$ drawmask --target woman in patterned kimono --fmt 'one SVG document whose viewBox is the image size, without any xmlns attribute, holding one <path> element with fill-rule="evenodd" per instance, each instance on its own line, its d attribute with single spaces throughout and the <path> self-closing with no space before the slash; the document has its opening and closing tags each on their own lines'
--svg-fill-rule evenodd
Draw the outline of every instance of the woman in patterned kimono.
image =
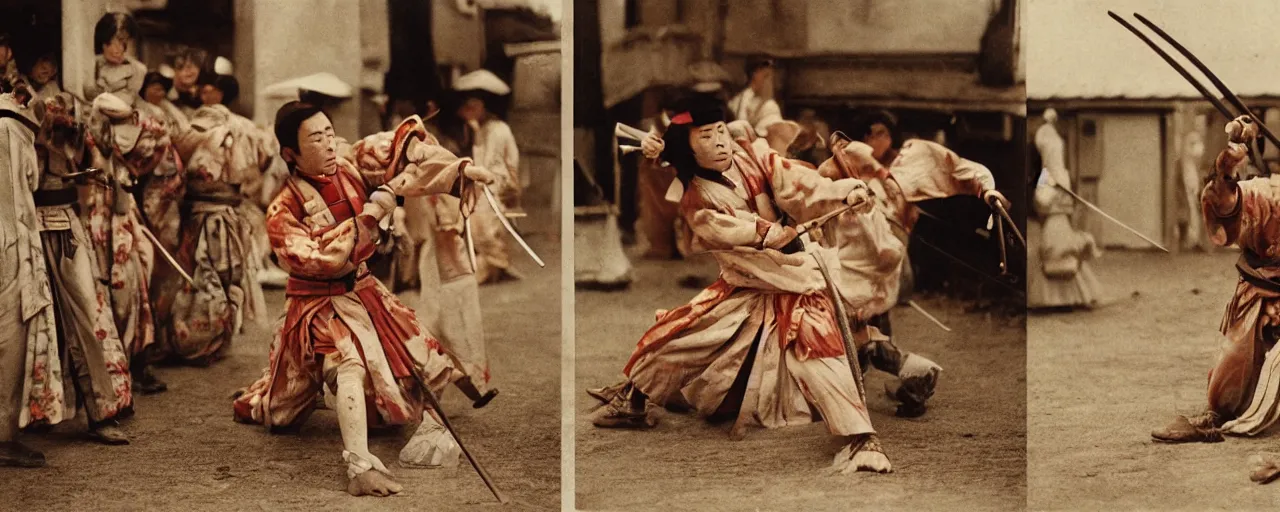
<svg viewBox="0 0 1280 512">
<path fill-rule="evenodd" d="M 655 424 L 646 412 L 648 400 L 663 406 L 690 406 L 701 416 L 737 416 L 735 432 L 751 423 L 771 428 L 809 423 L 821 417 L 831 433 L 849 440 L 832 462 L 836 471 L 891 471 L 891 466 L 878 440 L 845 353 L 837 317 L 814 256 L 836 264 L 834 253 L 818 247 L 796 254 L 796 231 L 786 219 L 803 222 L 852 204 L 864 212 L 873 207 L 865 183 L 853 178 L 833 181 L 804 166 L 783 158 L 763 140 L 731 139 L 720 108 L 679 113 L 662 139 L 652 137 L 644 142 L 648 156 L 661 145 L 661 156 L 676 168 L 685 190 L 679 208 L 693 232 L 693 251 L 712 253 L 721 266 L 720 278 L 686 305 L 658 314 L 657 323 L 645 333 L 624 370 L 629 379 L 593 419 L 597 427 L 648 428 Z"/>
<path fill-rule="evenodd" d="M 131 361 L 137 361 L 139 387 L 147 392 L 163 391 L 164 387 L 147 369 L 145 353 L 156 339 L 150 287 L 156 258 L 153 242 L 143 230 L 149 230 L 141 209 L 144 185 L 150 174 L 160 168 L 173 172 L 168 124 L 163 116 L 154 116 L 150 110 L 135 108 L 144 101 L 138 96 L 145 82 L 145 66 L 126 54 L 138 32 L 131 16 L 108 12 L 95 26 L 95 81 L 84 89 L 93 104 L 89 129 L 92 165 L 105 171 L 89 178 L 90 185 L 83 197 L 81 216 L 97 251 L 99 268 L 111 287 L 111 303 L 117 328 Z"/>
<path fill-rule="evenodd" d="M 28 353 L 57 353 L 54 311 L 42 247 L 40 228 L 31 194 L 37 189 L 41 175 L 34 144 L 37 124 L 25 102 L 34 93 L 14 92 L 20 83 L 15 76 L 0 76 L 0 198 L 0 281 L 0 329 L 8 335 L 0 337 L 0 466 L 41 467 L 45 465 L 44 454 L 17 441 L 21 418 L 29 415 L 28 404 L 47 403 L 58 421 L 66 407 L 61 391 L 61 365 L 55 365 L 52 375 L 36 375 L 28 365 Z M 52 387 L 41 395 L 49 398 L 43 402 L 30 400 L 30 386 L 36 378 Z M 0 46 L 0 52 L 7 51 L 7 47 Z"/>
<path fill-rule="evenodd" d="M 395 210 L 397 194 L 416 196 L 445 193 L 461 197 L 464 214 L 475 207 L 471 179 L 490 184 L 494 177 L 467 159 L 460 159 L 437 144 L 416 116 L 406 120 L 393 132 L 377 133 L 355 144 L 356 163 L 339 156 L 331 123 L 319 108 L 296 100 L 279 109 L 274 127 L 292 174 L 285 189 L 274 199 L 267 212 L 267 228 L 273 250 L 290 277 L 286 290 L 286 315 L 272 346 L 269 367 L 233 404 L 236 420 L 277 429 L 298 428 L 315 408 L 315 396 L 326 383 L 335 395 L 351 494 L 384 496 L 401 490 L 386 466 L 368 450 L 368 421 L 398 426 L 421 421 L 412 439 L 400 453 L 401 464 L 436 466 L 455 463 L 460 453 L 455 442 L 426 407 L 423 392 L 439 393 L 446 385 L 465 376 L 452 365 L 435 338 L 418 323 L 416 315 L 370 274 L 366 264 L 382 234 L 378 224 Z"/>
<path fill-rule="evenodd" d="M 20 426 L 51 426 L 74 416 L 77 402 L 86 409 L 91 438 L 106 444 L 128 444 L 128 438 L 118 425 L 116 420 L 132 411 L 132 388 L 127 353 L 114 320 L 108 274 L 102 272 L 91 235 L 75 212 L 79 205 L 75 173 L 83 172 L 96 149 L 84 145 L 83 127 L 76 124 L 74 109 L 78 108 L 70 94 L 64 93 L 44 100 L 38 106 L 42 126 L 34 142 L 39 154 L 36 189 L 32 195 L 43 251 L 43 260 L 51 291 L 51 310 L 57 326 L 48 342 L 27 346 L 27 381 L 24 386 L 27 405 L 22 414 Z"/>
</svg>

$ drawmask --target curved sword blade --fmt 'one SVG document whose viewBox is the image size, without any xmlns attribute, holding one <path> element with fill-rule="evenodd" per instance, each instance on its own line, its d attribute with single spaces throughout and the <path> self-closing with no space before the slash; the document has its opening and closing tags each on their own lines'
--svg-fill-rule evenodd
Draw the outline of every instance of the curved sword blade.
<svg viewBox="0 0 1280 512">
<path fill-rule="evenodd" d="M 485 197 L 497 215 L 498 218 L 505 229 L 540 267 L 545 268 L 545 264 L 542 260 L 519 234 L 511 224 L 505 213 L 501 208 L 499 203 L 487 184 L 482 184 Z"/>
</svg>

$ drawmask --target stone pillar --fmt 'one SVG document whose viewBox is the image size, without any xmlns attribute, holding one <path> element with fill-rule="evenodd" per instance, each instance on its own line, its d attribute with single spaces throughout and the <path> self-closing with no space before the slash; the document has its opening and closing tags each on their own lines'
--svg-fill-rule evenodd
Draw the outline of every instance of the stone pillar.
<svg viewBox="0 0 1280 512">
<path fill-rule="evenodd" d="M 108 10 L 105 0 L 80 0 L 78 1 L 63 1 L 62 6 L 62 64 L 60 74 L 64 89 L 78 95 L 83 94 L 84 86 L 93 82 L 94 63 L 95 53 L 93 47 L 93 38 L 94 26 L 98 20 Z"/>
<path fill-rule="evenodd" d="M 340 0 L 238 0 L 236 18 L 239 27 L 241 19 L 252 26 L 252 34 L 236 35 L 237 55 L 242 55 L 241 43 L 251 47 L 252 59 L 244 61 L 251 69 L 252 90 L 245 92 L 253 95 L 254 121 L 264 124 L 272 123 L 277 108 L 293 98 L 268 98 L 263 91 L 269 85 L 285 80 L 326 71 L 356 88 L 360 83 L 361 63 L 360 3 Z M 338 135 L 352 141 L 359 138 L 360 103 L 357 96 L 329 111 Z M 246 16 L 241 12 L 249 12 L 253 16 Z"/>
</svg>

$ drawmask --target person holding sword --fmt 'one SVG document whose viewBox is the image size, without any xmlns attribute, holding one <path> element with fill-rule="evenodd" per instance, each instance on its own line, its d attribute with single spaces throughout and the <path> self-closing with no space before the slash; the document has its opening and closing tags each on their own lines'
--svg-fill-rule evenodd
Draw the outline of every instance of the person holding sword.
<svg viewBox="0 0 1280 512">
<path fill-rule="evenodd" d="M 776 428 L 824 420 L 830 432 L 848 440 L 831 465 L 835 471 L 891 471 L 892 467 L 873 429 L 858 379 L 848 359 L 839 318 L 815 256 L 836 262 L 833 252 L 815 246 L 805 255 L 794 226 L 852 206 L 862 212 L 874 208 L 865 183 L 855 178 L 831 180 L 769 148 L 765 139 L 732 138 L 722 110 L 695 105 L 673 116 L 671 125 L 661 139 L 653 134 L 641 143 L 646 157 L 660 157 L 675 167 L 681 189 L 680 213 L 693 231 L 692 251 L 712 253 L 720 265 L 720 278 L 686 305 L 658 314 L 656 323 L 641 338 L 623 372 L 629 377 L 624 384 L 607 389 L 607 403 L 592 420 L 600 428 L 649 428 L 657 423 L 647 413 L 648 401 L 668 407 L 688 407 L 705 417 L 736 417 L 734 435 L 751 425 Z"/>
</svg>

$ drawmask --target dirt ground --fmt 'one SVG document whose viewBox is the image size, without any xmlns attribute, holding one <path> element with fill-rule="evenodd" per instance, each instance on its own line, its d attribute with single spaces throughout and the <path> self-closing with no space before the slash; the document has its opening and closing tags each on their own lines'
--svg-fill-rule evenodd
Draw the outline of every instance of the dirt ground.
<svg viewBox="0 0 1280 512">
<path fill-rule="evenodd" d="M 729 424 L 713 425 L 695 417 L 659 411 L 662 423 L 652 431 L 600 430 L 590 424 L 590 411 L 596 402 L 583 392 L 585 388 L 620 381 L 621 369 L 642 333 L 651 325 L 655 309 L 675 307 L 693 297 L 697 291 L 678 287 L 677 280 L 688 273 L 715 276 L 714 263 L 637 261 L 635 282 L 628 291 L 611 293 L 582 291 L 577 293 L 576 354 L 576 507 L 585 510 L 1013 510 L 1025 505 L 1025 386 L 1024 317 L 1004 318 L 965 312 L 961 302 L 921 297 L 918 301 L 955 331 L 947 334 L 913 311 L 901 308 L 892 312 L 895 332 L 902 347 L 932 358 L 945 369 L 927 415 L 913 420 L 893 417 L 895 404 L 884 396 L 885 373 L 870 372 L 866 378 L 872 418 L 897 472 L 887 475 L 826 476 L 823 472 L 840 446 L 821 424 L 770 430 L 754 429 L 741 442 L 728 439 Z"/>
<path fill-rule="evenodd" d="M 370 449 L 389 466 L 407 490 L 392 498 L 355 498 L 346 494 L 339 428 L 333 411 L 317 411 L 298 435 L 271 436 L 262 427 L 237 424 L 232 419 L 230 394 L 261 375 L 274 326 L 256 328 L 237 338 L 230 357 L 210 368 L 161 368 L 158 373 L 171 387 L 166 394 L 137 397 L 136 416 L 124 425 L 135 440 L 131 445 L 113 448 L 83 441 L 84 415 L 48 434 L 23 436 L 24 441 L 45 452 L 50 464 L 44 469 L 0 469 L 0 480 L 7 486 L 0 504 L 2 510 L 261 510 L 286 511 L 347 510 L 558 510 L 560 501 L 560 359 L 559 240 L 535 236 L 529 241 L 550 266 L 539 270 L 513 245 L 512 258 L 527 279 L 480 288 L 493 380 L 502 393 L 487 408 L 475 411 L 456 389 L 446 392 L 443 403 L 461 437 L 514 503 L 501 508 L 464 458 L 457 468 L 432 470 L 399 468 L 396 456 L 409 432 L 393 431 L 373 436 Z M 269 307 L 283 312 L 283 292 L 268 291 Z M 407 304 L 413 305 L 417 291 L 401 294 Z"/>
<path fill-rule="evenodd" d="M 1220 344 L 1219 323 L 1238 278 L 1233 266 L 1237 253 L 1167 255 L 1117 252 L 1106 255 L 1095 267 L 1107 293 L 1119 301 L 1101 310 L 1061 314 L 1033 314 L 1028 320 L 1028 457 L 1029 509 L 1034 510 L 1275 510 L 1280 507 L 1280 486 L 1254 484 L 1248 479 L 1247 458 L 1260 450 L 1280 451 L 1275 435 L 1268 433 L 1256 439 L 1231 438 L 1216 444 L 1169 445 L 1152 442 L 1150 431 L 1166 424 L 1177 414 L 1196 413 L 1204 409 L 1206 380 Z"/>
</svg>

